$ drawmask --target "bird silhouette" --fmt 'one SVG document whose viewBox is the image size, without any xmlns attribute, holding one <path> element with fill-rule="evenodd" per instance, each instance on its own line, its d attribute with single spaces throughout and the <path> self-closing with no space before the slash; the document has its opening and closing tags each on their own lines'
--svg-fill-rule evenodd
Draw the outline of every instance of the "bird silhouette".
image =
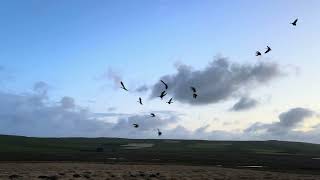
<svg viewBox="0 0 320 180">
<path fill-rule="evenodd" d="M 150 113 L 151 117 L 155 117 L 155 114 L 154 113 Z"/>
<path fill-rule="evenodd" d="M 162 91 L 159 97 L 162 99 L 163 99 L 163 97 L 167 94 L 166 91 Z"/>
<path fill-rule="evenodd" d="M 127 91 L 129 90 L 125 87 L 125 86 L 123 82 L 122 81 L 120 82 L 122 87 L 121 88 Z"/>
<path fill-rule="evenodd" d="M 162 134 L 162 132 L 158 129 L 157 128 L 158 132 L 158 136 L 161 136 Z"/>
<path fill-rule="evenodd" d="M 140 126 L 137 124 L 133 124 L 134 127 L 137 128 Z"/>
<path fill-rule="evenodd" d="M 296 26 L 298 19 L 298 18 L 294 20 L 294 22 L 290 23 L 294 26 Z"/>
<path fill-rule="evenodd" d="M 168 85 L 162 80 L 159 80 L 165 85 L 165 89 L 168 89 Z"/>
<path fill-rule="evenodd" d="M 198 95 L 195 93 L 193 94 L 193 98 L 197 98 Z"/>
<path fill-rule="evenodd" d="M 142 105 L 143 105 L 141 97 L 139 97 L 139 101 L 136 102 L 138 102 Z"/>
<path fill-rule="evenodd" d="M 261 52 L 257 51 L 256 52 L 256 56 L 261 56 L 262 55 Z"/>
<path fill-rule="evenodd" d="M 173 103 L 172 100 L 174 98 L 172 98 L 166 103 L 170 104 Z"/>
<path fill-rule="evenodd" d="M 267 47 L 267 51 L 266 49 L 265 54 L 271 51 L 272 50 L 268 45 Z"/>
<path fill-rule="evenodd" d="M 191 86 L 192 87 L 190 87 L 194 94 L 195 92 L 196 94 L 196 88 Z"/>
</svg>

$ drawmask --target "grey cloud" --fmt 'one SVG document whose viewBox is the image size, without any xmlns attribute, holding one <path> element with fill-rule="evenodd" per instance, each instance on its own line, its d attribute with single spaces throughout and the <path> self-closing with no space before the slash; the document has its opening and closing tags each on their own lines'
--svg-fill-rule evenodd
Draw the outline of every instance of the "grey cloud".
<svg viewBox="0 0 320 180">
<path fill-rule="evenodd" d="M 11 134 L 33 136 L 88 136 L 97 135 L 105 131 L 104 126 L 108 123 L 104 123 L 90 119 L 89 114 L 86 110 L 79 109 L 75 110 L 70 110 L 63 108 L 59 105 L 51 105 L 54 103 L 47 103 L 46 99 L 44 96 L 37 94 L 11 94 L 0 92 L 0 108 L 1 106 L 0 115 L 0 134 Z"/>
<path fill-rule="evenodd" d="M 167 113 L 163 112 L 156 118 L 152 118 L 148 115 L 135 115 L 122 113 L 93 113 L 88 110 L 76 105 L 75 100 L 71 97 L 66 96 L 61 99 L 58 104 L 50 100 L 50 98 L 45 95 L 42 88 L 47 86 L 41 85 L 34 89 L 41 92 L 19 94 L 2 92 L 0 91 L 0 134 L 5 134 L 46 137 L 50 136 L 57 137 L 68 136 L 95 137 L 99 136 L 137 138 L 157 137 L 156 132 L 153 128 L 166 128 L 169 124 L 173 124 L 177 122 L 178 116 L 173 113 Z M 111 123 L 100 119 L 101 117 L 106 118 L 112 118 L 117 120 Z M 132 127 L 132 123 L 139 123 L 140 128 L 136 129 Z"/>
<path fill-rule="evenodd" d="M 47 95 L 48 89 L 49 91 L 49 86 L 46 82 L 40 81 L 38 82 L 36 82 L 33 87 L 33 90 L 38 93 L 42 95 Z"/>
<path fill-rule="evenodd" d="M 263 134 L 274 135 L 281 135 L 286 134 L 293 130 L 295 128 L 296 128 L 299 123 L 304 121 L 304 119 L 314 115 L 314 111 L 304 108 L 297 107 L 299 108 L 294 108 L 289 110 L 289 111 L 282 113 L 279 116 L 279 120 L 278 122 L 270 123 L 271 124 L 256 123 L 251 126 L 244 131 L 249 132 L 259 132 Z"/>
<path fill-rule="evenodd" d="M 149 87 L 147 85 L 143 85 L 135 89 L 135 91 L 140 93 L 145 92 L 149 90 Z"/>
<path fill-rule="evenodd" d="M 114 111 L 118 108 L 114 107 L 108 107 L 107 110 L 109 112 Z"/>
<path fill-rule="evenodd" d="M 64 97 L 60 100 L 61 106 L 65 109 L 71 109 L 75 108 L 75 102 L 73 98 L 65 96 L 66 97 Z"/>
<path fill-rule="evenodd" d="M 258 105 L 258 101 L 254 99 L 247 97 L 241 97 L 238 102 L 236 102 L 230 110 L 233 111 L 241 111 L 250 109 L 256 107 Z"/>
<path fill-rule="evenodd" d="M 70 97 L 64 97 L 59 104 L 50 102 L 50 99 L 40 93 L 29 93 L 19 94 L 4 92 L 0 92 L 0 134 L 8 134 L 47 137 L 49 136 L 58 137 L 68 136 L 73 137 L 77 136 L 86 137 L 112 137 L 135 138 L 159 138 L 182 139 L 197 139 L 220 140 L 263 140 L 274 139 L 281 140 L 302 141 L 320 143 L 320 125 L 315 126 L 313 130 L 306 132 L 296 131 L 295 128 L 307 118 L 317 114 L 313 111 L 305 108 L 294 108 L 279 115 L 279 121 L 271 123 L 257 123 L 249 127 L 244 132 L 233 132 L 213 130 L 209 130 L 210 125 L 205 125 L 193 131 L 189 130 L 181 125 L 178 126 L 181 114 L 173 111 L 155 111 L 157 118 L 151 118 L 147 112 L 145 115 L 137 115 L 121 113 L 94 113 L 87 109 L 82 108 Z M 157 136 L 156 128 L 160 128 L 163 133 L 162 137 Z M 137 129 L 132 127 L 132 123 L 137 123 L 141 126 Z M 112 122 L 107 122 L 101 119 L 110 118 L 116 120 Z"/>
<path fill-rule="evenodd" d="M 226 58 L 218 58 L 212 62 L 205 68 L 202 70 L 193 70 L 191 66 L 181 65 L 177 66 L 177 74 L 167 75 L 160 77 L 169 85 L 168 93 L 174 97 L 177 100 L 183 103 L 196 104 L 205 104 L 216 103 L 227 99 L 239 93 L 246 88 L 246 90 L 250 90 L 259 85 L 262 85 L 277 77 L 282 74 L 277 64 L 268 62 L 260 62 L 254 65 L 246 64 L 238 64 L 229 62 Z M 157 97 L 164 88 L 160 81 L 152 87 L 151 99 Z M 198 96 L 195 101 L 192 97 L 192 93 L 189 86 L 193 86 L 197 88 Z"/>
<path fill-rule="evenodd" d="M 107 113 L 92 113 L 92 117 L 118 117 L 125 116 L 129 116 L 132 114 L 122 113 L 115 113 L 109 112 Z"/>
<path fill-rule="evenodd" d="M 177 122 L 177 117 L 175 116 L 170 115 L 170 116 L 166 118 L 152 117 L 149 115 L 136 115 L 125 118 L 120 118 L 118 122 L 114 127 L 115 130 L 131 128 L 133 123 L 139 124 L 139 129 L 137 130 L 141 130 L 144 131 L 149 130 L 166 127 L 167 125 L 172 124 Z"/>
</svg>

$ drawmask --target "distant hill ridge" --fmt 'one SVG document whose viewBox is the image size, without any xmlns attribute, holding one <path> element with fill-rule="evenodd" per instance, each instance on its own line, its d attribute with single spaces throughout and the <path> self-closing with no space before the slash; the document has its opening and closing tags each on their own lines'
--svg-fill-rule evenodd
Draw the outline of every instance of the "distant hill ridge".
<svg viewBox="0 0 320 180">
<path fill-rule="evenodd" d="M 0 135 L 0 161 L 78 161 L 93 162 L 116 163 L 144 163 L 167 164 L 200 165 L 204 165 L 230 167 L 236 168 L 244 166 L 262 166 L 263 169 L 282 171 L 293 171 L 320 172 L 320 144 L 315 144 L 299 142 L 275 141 L 277 140 L 263 141 L 218 141 L 196 140 L 164 139 L 135 139 L 113 138 L 105 138 L 101 137 L 97 138 L 72 137 L 68 138 L 42 138 L 4 135 Z"/>
</svg>

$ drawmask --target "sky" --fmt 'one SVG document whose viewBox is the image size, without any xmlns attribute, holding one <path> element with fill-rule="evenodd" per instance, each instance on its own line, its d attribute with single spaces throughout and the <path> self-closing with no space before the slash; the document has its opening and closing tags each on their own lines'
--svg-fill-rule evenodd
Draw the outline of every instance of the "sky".
<svg viewBox="0 0 320 180">
<path fill-rule="evenodd" d="M 31 0 L 21 1 L 0 1 L 0 134 L 48 137 L 82 136 L 87 137 L 162 138 L 230 140 L 263 140 L 272 139 L 320 143 L 319 95 L 320 86 L 317 80 L 320 76 L 318 55 L 320 35 L 320 2 L 316 0 L 271 0 L 263 3 L 251 0 L 231 1 L 169 1 L 165 0 L 151 1 L 144 0 L 134 1 L 71 0 L 67 1 L 53 1 Z M 168 83 L 167 96 L 162 100 L 157 96 L 165 89 L 160 79 Z M 198 97 L 194 100 L 189 86 L 196 86 Z M 120 88 L 120 81 L 124 82 L 129 91 L 125 91 Z M 164 134 L 160 137 L 156 136 L 158 127 Z M 140 129 L 133 128 L 132 123 L 140 123 Z M 255 57 L 255 51 L 261 51 L 263 56 Z M 297 27 L 289 24 L 297 18 Z M 271 52 L 264 54 L 267 46 L 272 48 Z M 174 103 L 169 105 L 165 103 L 172 97 Z M 143 106 L 137 102 L 140 96 L 143 100 Z M 156 118 L 149 118 L 152 112 L 156 114 Z"/>
</svg>

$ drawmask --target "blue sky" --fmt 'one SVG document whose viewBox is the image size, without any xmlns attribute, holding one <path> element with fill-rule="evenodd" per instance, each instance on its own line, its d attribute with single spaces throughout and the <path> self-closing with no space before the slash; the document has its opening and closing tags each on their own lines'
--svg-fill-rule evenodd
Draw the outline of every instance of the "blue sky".
<svg viewBox="0 0 320 180">
<path fill-rule="evenodd" d="M 279 114 L 295 107 L 304 107 L 317 112 L 320 88 L 315 79 L 320 76 L 318 54 L 320 35 L 320 22 L 319 1 L 277 0 L 262 2 L 250 0 L 246 1 L 104 1 L 73 0 L 65 1 L 43 1 L 37 0 L 17 1 L 0 2 L 0 65 L 4 68 L 0 87 L 3 91 L 17 94 L 32 93 L 33 84 L 40 81 L 48 83 L 50 101 L 58 103 L 63 96 L 73 97 L 78 107 L 86 107 L 92 112 L 106 112 L 109 107 L 116 107 L 116 113 L 138 114 L 158 110 L 169 110 L 184 114 L 177 124 L 182 125 L 189 131 L 210 124 L 210 130 L 241 131 L 256 122 L 269 123 L 276 121 Z M 198 106 L 177 102 L 171 106 L 154 99 L 149 99 L 149 91 L 143 94 L 135 93 L 125 93 L 105 75 L 110 69 L 133 89 L 143 85 L 153 86 L 164 75 L 177 73 L 176 66 L 186 64 L 197 70 L 205 69 L 218 56 L 226 57 L 231 62 L 241 64 L 256 64 L 260 62 L 276 62 L 285 75 L 256 89 L 249 95 L 259 100 L 260 105 L 248 111 L 232 112 L 227 110 L 238 100 L 233 96 L 221 101 Z M 260 58 L 255 57 L 255 50 L 264 51 L 267 45 L 272 47 L 271 53 Z M 143 96 L 147 104 L 141 108 L 136 102 L 138 96 Z M 297 28 L 289 25 L 295 18 L 299 18 Z"/>
</svg>

